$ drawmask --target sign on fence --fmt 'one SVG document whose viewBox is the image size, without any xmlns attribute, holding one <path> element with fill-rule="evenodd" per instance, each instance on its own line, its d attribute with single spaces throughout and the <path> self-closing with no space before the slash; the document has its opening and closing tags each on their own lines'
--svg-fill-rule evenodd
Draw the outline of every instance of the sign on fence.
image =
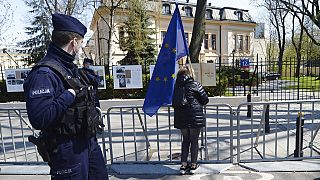
<svg viewBox="0 0 320 180">
<path fill-rule="evenodd" d="M 114 89 L 132 89 L 143 88 L 142 77 L 142 69 L 141 65 L 127 65 L 125 66 L 113 66 L 114 87 Z"/>
<path fill-rule="evenodd" d="M 248 58 L 243 58 L 245 59 L 240 59 L 240 67 L 243 68 L 249 68 L 250 66 L 250 62 Z"/>
<path fill-rule="evenodd" d="M 98 84 L 98 89 L 106 89 L 106 81 L 105 70 L 104 66 L 92 66 L 93 69 L 98 76 L 99 76 L 100 80 Z"/>
<path fill-rule="evenodd" d="M 23 84 L 28 75 L 31 70 L 32 69 L 7 69 L 6 71 L 5 69 L 6 81 L 7 92 L 23 92 Z"/>
</svg>

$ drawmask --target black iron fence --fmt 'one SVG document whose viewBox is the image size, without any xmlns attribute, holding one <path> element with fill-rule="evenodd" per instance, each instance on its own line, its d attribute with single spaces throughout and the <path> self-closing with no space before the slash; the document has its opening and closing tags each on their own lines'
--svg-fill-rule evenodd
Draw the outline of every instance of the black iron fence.
<svg viewBox="0 0 320 180">
<path fill-rule="evenodd" d="M 245 96 L 248 94 L 257 95 L 261 96 L 261 100 L 293 100 L 316 99 L 320 98 L 319 88 L 320 90 L 320 58 L 302 58 L 299 64 L 297 58 L 284 58 L 281 67 L 280 66 L 278 58 L 273 58 L 267 59 L 259 57 L 259 55 L 254 56 L 235 56 L 213 57 L 206 63 L 216 63 L 216 74 L 217 86 L 213 87 L 204 87 L 210 96 Z M 107 89 L 108 98 L 144 98 L 146 90 L 150 81 L 150 75 L 149 68 L 152 63 L 142 63 L 143 79 L 143 89 L 129 90 L 114 90 L 112 84 L 112 77 L 109 76 L 109 90 Z M 280 73 L 279 68 L 283 68 Z M 105 93 L 107 91 L 101 91 L 101 93 Z M 247 63 L 243 63 L 244 60 Z"/>
<path fill-rule="evenodd" d="M 216 77 L 217 85 L 214 87 L 205 87 L 206 90 L 209 96 L 245 96 L 249 94 L 261 96 L 261 100 L 295 100 L 320 99 L 320 58 L 302 58 L 299 64 L 297 58 L 284 58 L 281 67 L 278 58 L 273 58 L 267 59 L 257 56 L 226 56 L 221 58 L 217 57 L 213 57 L 206 63 L 216 63 Z M 113 85 L 112 68 L 110 68 L 110 75 L 107 75 L 107 89 L 99 90 L 100 99 L 125 98 L 144 98 L 146 93 L 147 88 L 150 82 L 150 65 L 155 63 L 142 63 L 143 79 L 143 89 L 114 89 Z M 24 101 L 24 97 L 23 93 L 6 93 L 5 86 L 4 84 L 0 84 L 1 88 L 1 102 L 14 101 Z"/>
</svg>

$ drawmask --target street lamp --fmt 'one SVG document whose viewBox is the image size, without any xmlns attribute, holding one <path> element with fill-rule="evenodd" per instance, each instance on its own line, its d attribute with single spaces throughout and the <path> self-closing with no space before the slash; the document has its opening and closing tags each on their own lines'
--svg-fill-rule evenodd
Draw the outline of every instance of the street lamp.
<svg viewBox="0 0 320 180">
<path fill-rule="evenodd" d="M 7 50 L 8 49 L 4 48 L 2 49 L 3 53 L 7 54 L 14 63 L 15 61 L 15 63 L 19 68 L 19 65 L 7 51 Z"/>
</svg>

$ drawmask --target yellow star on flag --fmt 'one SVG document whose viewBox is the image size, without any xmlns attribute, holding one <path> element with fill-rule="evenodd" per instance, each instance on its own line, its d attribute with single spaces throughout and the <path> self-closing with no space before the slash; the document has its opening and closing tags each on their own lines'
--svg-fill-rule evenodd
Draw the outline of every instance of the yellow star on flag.
<svg viewBox="0 0 320 180">
<path fill-rule="evenodd" d="M 167 81 L 167 77 L 164 77 L 164 81 Z"/>
<path fill-rule="evenodd" d="M 171 74 L 173 75 L 170 77 L 175 78 L 175 74 Z"/>
<path fill-rule="evenodd" d="M 156 81 L 160 81 L 160 77 L 156 77 Z"/>
<path fill-rule="evenodd" d="M 174 53 L 176 53 L 176 48 L 173 48 L 172 51 Z"/>
<path fill-rule="evenodd" d="M 165 48 L 169 48 L 169 44 L 165 44 Z"/>
</svg>

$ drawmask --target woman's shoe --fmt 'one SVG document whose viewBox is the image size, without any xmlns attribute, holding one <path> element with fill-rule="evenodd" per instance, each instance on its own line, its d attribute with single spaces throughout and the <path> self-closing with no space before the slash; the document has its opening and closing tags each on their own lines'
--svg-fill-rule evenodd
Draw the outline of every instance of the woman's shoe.
<svg viewBox="0 0 320 180">
<path fill-rule="evenodd" d="M 190 168 L 190 174 L 194 174 L 198 169 L 199 168 L 199 164 L 194 164 L 196 165 L 192 164 Z"/>
<path fill-rule="evenodd" d="M 181 175 L 185 175 L 187 171 L 187 168 L 189 167 L 181 165 L 180 169 L 180 173 Z"/>
</svg>

